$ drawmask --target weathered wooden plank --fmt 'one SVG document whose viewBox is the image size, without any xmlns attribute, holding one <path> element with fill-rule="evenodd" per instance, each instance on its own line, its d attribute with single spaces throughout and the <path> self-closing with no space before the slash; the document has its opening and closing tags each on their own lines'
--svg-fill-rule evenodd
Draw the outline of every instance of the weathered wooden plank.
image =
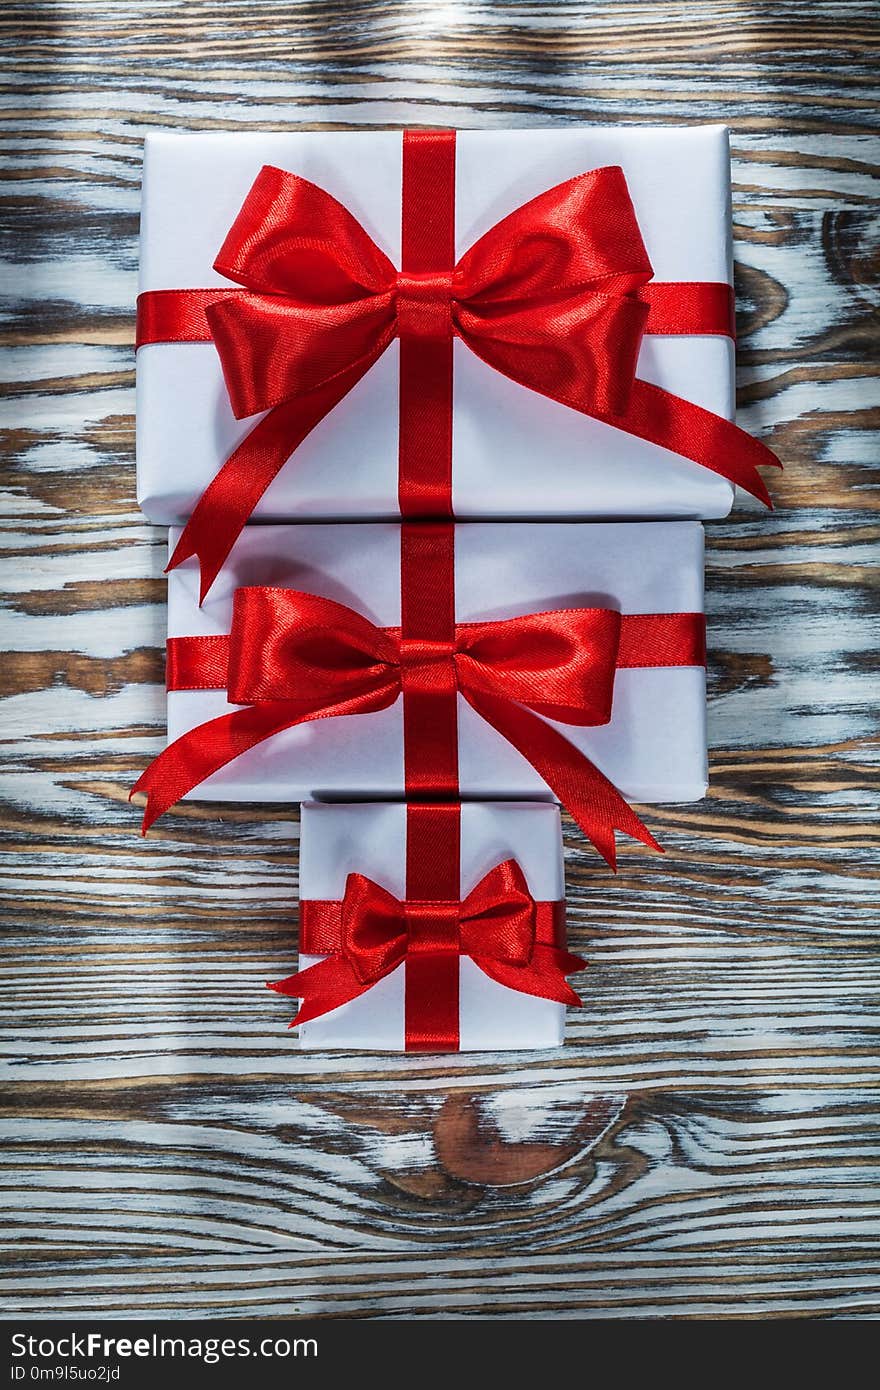
<svg viewBox="0 0 880 1390">
<path fill-rule="evenodd" d="M 62 1291 L 58 1310 L 111 1316 L 136 1311 L 385 1316 L 492 1315 L 716 1315 L 741 1309 L 759 1315 L 876 1311 L 878 1125 L 874 1093 L 761 1093 L 735 1100 L 599 1096 L 586 1105 L 578 1082 L 533 1088 L 515 1084 L 502 1093 L 440 1087 L 413 1093 L 320 1090 L 284 1096 L 266 1085 L 88 1088 L 60 1102 L 56 1092 L 27 1098 L 33 1119 L 7 1124 L 0 1184 L 9 1184 L 26 1250 L 2 1281 L 9 1315 L 38 1307 L 43 1289 L 63 1272 L 58 1256 L 88 1228 L 88 1246 L 70 1253 L 84 1259 L 89 1305 L 77 1282 Z M 124 1207 L 107 1210 L 106 1190 L 125 1191 Z M 26 1167 L 27 1186 L 5 1173 L 8 1164 Z M 829 1294 L 819 1300 L 815 1284 L 830 1273 Z"/>
<path fill-rule="evenodd" d="M 0 1062 L 5 1080 L 0 1180 L 11 1242 L 3 1311 L 344 1316 L 877 1316 L 877 656 L 877 15 L 869 3 L 576 3 L 430 6 L 419 0 L 260 3 L 62 0 L 51 7 L 9 5 L 0 19 L 3 207 L 0 271 L 11 292 L 0 323 L 4 407 L 0 557 L 4 659 L 0 671 L 0 884 L 6 941 Z M 572 940 L 592 960 L 562 1054 L 433 1058 L 299 1053 L 285 1027 L 289 1006 L 262 985 L 292 964 L 297 818 L 278 809 L 184 807 L 142 843 L 127 788 L 162 740 L 163 542 L 134 507 L 132 351 L 141 137 L 149 129 L 276 129 L 414 124 L 519 125 L 616 121 L 726 121 L 732 129 L 741 420 L 784 456 L 772 518 L 747 502 L 708 532 L 712 793 L 703 805 L 646 810 L 668 849 L 662 861 L 627 846 L 615 880 L 571 831 L 566 842 Z"/>
</svg>

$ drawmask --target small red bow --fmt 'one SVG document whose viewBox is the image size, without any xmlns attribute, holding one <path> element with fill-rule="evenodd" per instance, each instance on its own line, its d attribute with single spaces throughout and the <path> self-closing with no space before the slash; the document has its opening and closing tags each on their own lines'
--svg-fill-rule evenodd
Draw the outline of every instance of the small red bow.
<svg viewBox="0 0 880 1390">
<path fill-rule="evenodd" d="M 451 211 L 439 196 L 417 220 L 419 238 L 437 249 L 431 272 L 398 271 L 356 219 L 326 191 L 297 175 L 267 166 L 260 171 L 213 266 L 242 289 L 150 291 L 139 300 L 138 342 L 214 340 L 236 417 L 265 412 L 204 492 L 178 542 L 168 569 L 198 555 L 203 598 L 262 494 L 300 443 L 376 362 L 395 337 L 429 347 L 401 384 L 401 412 L 417 411 L 422 422 L 406 453 L 431 453 L 431 477 L 418 514 L 451 515 L 448 467 L 452 425 L 451 358 L 442 353 L 438 377 L 428 363 L 432 345 L 449 347 L 456 336 L 492 368 L 544 396 L 678 453 L 730 479 L 770 504 L 756 465 L 779 465 L 772 452 L 728 421 L 634 376 L 643 332 L 718 332 L 717 319 L 729 317 L 730 287 L 710 284 L 648 285 L 653 273 L 621 168 L 598 168 L 557 185 L 518 208 L 485 233 L 454 265 L 440 249 L 448 238 Z M 404 177 L 404 224 L 407 220 L 407 181 Z"/>
<path fill-rule="evenodd" d="M 586 962 L 564 950 L 563 903 L 535 903 L 521 869 L 514 860 L 506 860 L 491 870 L 462 902 L 401 901 L 367 877 L 353 872 L 348 877 L 342 902 L 302 902 L 302 950 L 307 954 L 327 954 L 328 958 L 268 987 L 279 993 L 304 1000 L 294 1023 L 305 1023 L 361 995 L 409 957 L 469 956 L 487 976 L 518 992 L 573 1005 L 581 1002 L 564 977 L 585 968 Z"/>
<path fill-rule="evenodd" d="M 230 702 L 247 707 L 202 724 L 174 742 L 150 765 L 133 790 L 147 792 L 144 830 L 192 788 L 256 743 L 299 723 L 329 717 L 379 711 L 414 690 L 422 694 L 449 689 L 449 680 L 470 705 L 530 762 L 611 866 L 615 861 L 615 828 L 655 849 L 660 847 L 609 780 L 546 719 L 582 726 L 602 725 L 610 720 L 615 669 L 621 662 L 621 632 L 626 626 L 627 665 L 686 665 L 704 662 L 704 621 L 701 613 L 629 616 L 604 608 L 573 608 L 520 616 L 503 621 L 457 624 L 453 643 L 402 640 L 399 629 L 382 629 L 343 604 L 296 590 L 254 587 L 236 590 L 230 636 L 168 640 L 168 688 L 226 688 Z"/>
</svg>

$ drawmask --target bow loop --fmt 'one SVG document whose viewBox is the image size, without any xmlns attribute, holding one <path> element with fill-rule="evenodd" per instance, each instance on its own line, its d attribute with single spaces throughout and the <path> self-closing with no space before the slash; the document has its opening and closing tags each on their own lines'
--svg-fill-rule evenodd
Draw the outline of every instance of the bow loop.
<svg viewBox="0 0 880 1390">
<path fill-rule="evenodd" d="M 460 624 L 457 629 L 459 681 L 463 688 L 514 699 L 546 717 L 585 727 L 604 724 L 610 721 L 621 626 L 621 613 L 610 609 L 573 608 L 522 615 L 508 620 Z"/>
<path fill-rule="evenodd" d="M 495 867 L 466 898 L 461 910 L 461 938 L 463 951 L 479 963 L 482 958 L 490 958 L 511 965 L 525 967 L 531 961 L 535 943 L 535 903 L 521 868 L 515 860 L 509 859 Z"/>
<path fill-rule="evenodd" d="M 233 413 L 240 419 L 304 395 L 380 356 L 393 337 L 395 268 L 360 224 L 344 206 L 314 183 L 284 171 L 265 165 L 256 178 L 213 266 L 218 273 L 243 286 L 248 293 L 231 295 L 207 307 L 205 313 L 220 358 Z"/>
<path fill-rule="evenodd" d="M 372 984 L 395 968 L 404 958 L 406 946 L 401 902 L 389 892 L 360 873 L 349 873 L 342 905 L 342 953 L 361 984 Z"/>
<path fill-rule="evenodd" d="M 213 265 L 217 272 L 254 293 L 288 297 L 300 304 L 322 307 L 345 304 L 393 289 L 396 276 L 394 265 L 345 206 L 319 186 L 299 176 L 271 166 L 263 166 L 254 181 Z"/>
<path fill-rule="evenodd" d="M 328 599 L 294 590 L 259 587 L 237 589 L 234 597 L 227 686 L 230 703 L 240 704 L 301 699 L 308 693 L 311 704 L 330 702 L 359 691 L 400 687 L 397 647 L 387 634 L 351 608 Z"/>
<path fill-rule="evenodd" d="M 587 292 L 576 297 L 560 298 L 544 305 L 539 317 L 530 310 L 484 313 L 459 305 L 456 315 L 456 328 L 473 352 L 493 369 L 513 380 L 582 413 L 603 417 L 624 417 L 631 401 L 641 343 L 649 311 L 646 304 L 626 297 Z"/>
<path fill-rule="evenodd" d="M 520 307 L 528 301 L 536 306 L 581 293 L 631 293 L 650 280 L 653 273 L 622 169 L 616 165 L 589 171 L 546 190 L 497 222 L 462 255 L 457 268 L 460 279 L 468 285 L 458 296 L 472 308 L 488 311 L 497 306 Z"/>
<path fill-rule="evenodd" d="M 392 340 L 395 330 L 394 295 L 392 291 L 367 298 L 321 307 L 299 303 L 281 295 L 270 296 L 246 293 L 229 296 L 204 309 L 220 360 L 233 414 L 241 419 L 297 399 L 304 399 L 335 382 L 347 389 L 380 357 Z"/>
<path fill-rule="evenodd" d="M 629 403 L 648 307 L 633 296 L 653 276 L 623 172 L 618 166 L 594 170 L 545 191 L 497 223 L 466 252 L 458 264 L 456 327 L 469 346 L 489 365 L 527 387 L 540 380 L 545 393 L 573 407 L 622 416 Z"/>
</svg>

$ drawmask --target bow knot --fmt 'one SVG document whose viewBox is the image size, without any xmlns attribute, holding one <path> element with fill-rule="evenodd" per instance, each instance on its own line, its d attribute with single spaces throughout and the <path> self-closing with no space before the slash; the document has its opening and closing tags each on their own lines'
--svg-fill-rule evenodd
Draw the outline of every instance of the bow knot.
<svg viewBox="0 0 880 1390">
<path fill-rule="evenodd" d="M 451 337 L 453 330 L 452 303 L 453 287 L 453 270 L 448 271 L 416 273 L 402 271 L 397 274 L 395 295 L 397 332 L 402 337 L 439 339 Z"/>
<path fill-rule="evenodd" d="M 442 954 L 460 954 L 462 945 L 461 920 L 461 905 L 455 902 L 440 900 L 408 900 L 404 906 L 407 938 L 407 954 L 437 955 Z"/>
<path fill-rule="evenodd" d="M 434 666 L 454 662 L 458 644 L 454 641 L 433 640 L 421 638 L 400 637 L 399 644 L 399 660 L 402 672 L 410 673 Z"/>
</svg>

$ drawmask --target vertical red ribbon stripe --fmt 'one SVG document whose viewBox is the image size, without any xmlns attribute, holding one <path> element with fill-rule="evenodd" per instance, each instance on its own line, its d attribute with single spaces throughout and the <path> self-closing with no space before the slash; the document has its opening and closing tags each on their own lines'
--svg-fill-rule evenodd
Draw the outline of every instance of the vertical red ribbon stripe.
<svg viewBox="0 0 880 1390">
<path fill-rule="evenodd" d="M 446 1052 L 459 1050 L 459 990 L 460 952 L 458 912 L 449 907 L 461 901 L 460 862 L 460 801 L 441 803 L 408 802 L 406 813 L 406 880 L 408 947 L 405 963 L 405 1047 L 408 1052 Z"/>
<path fill-rule="evenodd" d="M 402 518 L 452 516 L 453 325 L 451 307 L 452 277 L 455 261 L 455 131 L 441 131 L 405 131 L 403 137 L 401 270 L 397 281 L 397 305 L 400 348 L 399 417 L 399 507 Z"/>
<path fill-rule="evenodd" d="M 403 136 L 401 272 L 398 281 L 400 356 L 399 441 L 399 506 L 404 521 L 401 530 L 401 647 L 407 835 L 406 898 L 422 906 L 408 912 L 409 949 L 405 961 L 405 1044 L 407 1051 L 456 1051 L 459 1046 L 459 937 L 457 916 L 436 909 L 436 903 L 460 902 L 460 820 L 458 765 L 457 695 L 450 656 L 455 638 L 454 530 L 452 523 L 406 521 L 415 517 L 452 516 L 452 424 L 453 338 L 451 311 L 451 279 L 455 258 L 455 132 L 407 132 Z"/>
<path fill-rule="evenodd" d="M 453 663 L 449 659 L 455 640 L 454 555 L 454 524 L 412 522 L 401 525 L 401 670 L 407 833 L 406 900 L 432 904 L 460 900 L 460 817 L 458 767 L 457 693 Z M 459 959 L 457 918 L 425 911 L 408 921 L 412 943 L 405 960 L 405 1045 L 407 1051 L 456 1051 L 459 1046 Z M 424 801 L 425 796 L 451 798 L 446 804 Z"/>
</svg>

